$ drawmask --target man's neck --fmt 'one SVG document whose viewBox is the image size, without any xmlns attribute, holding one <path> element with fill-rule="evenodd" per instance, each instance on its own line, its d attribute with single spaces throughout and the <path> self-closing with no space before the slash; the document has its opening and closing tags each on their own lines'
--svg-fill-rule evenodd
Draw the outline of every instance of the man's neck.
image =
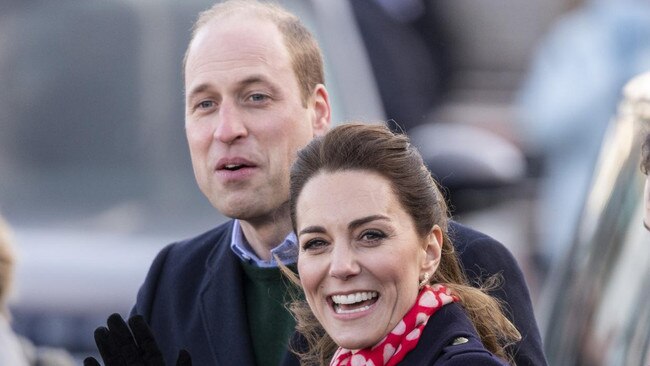
<svg viewBox="0 0 650 366">
<path fill-rule="evenodd" d="M 288 214 L 281 215 L 274 215 L 272 218 L 263 220 L 239 220 L 245 238 L 251 248 L 260 259 L 267 261 L 271 259 L 271 250 L 280 245 L 293 229 Z"/>
</svg>

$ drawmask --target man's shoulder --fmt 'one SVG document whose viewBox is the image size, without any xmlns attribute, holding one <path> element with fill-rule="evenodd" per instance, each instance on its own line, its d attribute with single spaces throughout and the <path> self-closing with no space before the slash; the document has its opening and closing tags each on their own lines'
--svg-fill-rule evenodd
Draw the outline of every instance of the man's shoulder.
<svg viewBox="0 0 650 366">
<path fill-rule="evenodd" d="M 170 250 L 170 254 L 188 256 L 205 255 L 217 247 L 224 246 L 219 244 L 225 243 L 229 248 L 232 232 L 232 222 L 230 219 L 229 221 L 207 231 L 193 237 L 175 242 L 168 246 L 167 250 Z"/>
<path fill-rule="evenodd" d="M 192 298 L 199 290 L 206 275 L 213 267 L 228 261 L 220 261 L 219 258 L 231 258 L 222 254 L 229 250 L 229 243 L 232 223 L 228 222 L 194 237 L 170 244 L 159 252 L 150 267 L 144 282 L 139 292 L 135 312 L 145 315 L 150 314 L 152 305 L 167 307 L 163 300 L 153 303 L 154 298 L 162 299 Z M 180 281 L 185 286 L 176 286 Z"/>
<path fill-rule="evenodd" d="M 495 274 L 500 273 L 504 276 L 506 281 L 512 282 L 518 277 L 517 281 L 523 281 L 522 275 L 516 260 L 510 250 L 501 243 L 493 238 L 487 235 L 456 222 L 450 221 L 449 230 L 449 236 L 463 268 L 470 279 L 482 278 L 483 280 Z"/>
<path fill-rule="evenodd" d="M 456 221 L 451 220 L 449 221 L 448 232 L 449 236 L 454 245 L 458 249 L 462 249 L 470 244 L 491 245 L 501 246 L 503 245 L 496 240 L 488 235 L 464 225 Z"/>
<path fill-rule="evenodd" d="M 485 251 L 484 255 L 491 255 L 499 257 L 505 256 L 510 257 L 512 256 L 509 250 L 501 243 L 497 240 L 483 233 L 468 227 L 455 221 L 450 220 L 448 230 L 449 237 L 455 249 L 461 258 L 465 255 L 472 255 L 475 253 L 480 253 Z"/>
<path fill-rule="evenodd" d="M 193 237 L 175 242 L 168 245 L 159 252 L 154 261 L 150 270 L 158 271 L 165 268 L 165 272 L 170 273 L 178 271 L 187 272 L 191 267 L 195 267 L 202 263 L 215 263 L 215 258 L 221 257 L 230 250 L 230 243 L 232 232 L 232 221 L 227 222 L 207 231 Z"/>
</svg>

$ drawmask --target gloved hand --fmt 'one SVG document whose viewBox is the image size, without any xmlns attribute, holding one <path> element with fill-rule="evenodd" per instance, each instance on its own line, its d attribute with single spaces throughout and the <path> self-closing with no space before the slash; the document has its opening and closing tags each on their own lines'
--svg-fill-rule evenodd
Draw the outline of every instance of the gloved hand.
<svg viewBox="0 0 650 366">
<path fill-rule="evenodd" d="M 161 352 L 149 327 L 141 316 L 135 315 L 128 320 L 129 326 L 119 314 L 112 314 L 107 321 L 108 328 L 103 326 L 96 329 L 94 333 L 95 341 L 105 366 L 165 366 Z M 175 366 L 192 366 L 190 354 L 185 350 L 181 350 Z M 84 360 L 84 366 L 102 366 L 94 357 L 89 357 Z"/>
</svg>

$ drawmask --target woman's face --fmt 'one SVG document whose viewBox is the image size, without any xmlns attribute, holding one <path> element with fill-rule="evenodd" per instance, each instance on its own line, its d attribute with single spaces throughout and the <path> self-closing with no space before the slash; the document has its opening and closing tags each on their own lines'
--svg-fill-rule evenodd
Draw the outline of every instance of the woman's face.
<svg viewBox="0 0 650 366">
<path fill-rule="evenodd" d="M 339 346 L 350 349 L 358 349 L 374 345 L 393 329 L 415 302 L 418 292 L 418 283 L 425 273 L 433 274 L 439 260 L 442 237 L 441 229 L 437 226 L 424 239 L 417 234 L 413 220 L 400 204 L 387 179 L 375 173 L 353 170 L 332 173 L 320 173 L 307 182 L 298 198 L 296 210 L 297 227 L 300 249 L 298 269 L 307 300 L 313 312 L 326 331 Z"/>
</svg>

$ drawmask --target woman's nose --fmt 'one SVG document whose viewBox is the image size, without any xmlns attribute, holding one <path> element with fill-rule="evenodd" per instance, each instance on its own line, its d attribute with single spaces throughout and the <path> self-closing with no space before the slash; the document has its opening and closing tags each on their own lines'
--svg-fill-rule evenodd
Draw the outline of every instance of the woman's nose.
<svg viewBox="0 0 650 366">
<path fill-rule="evenodd" d="M 341 244 L 335 245 L 331 253 L 331 260 L 329 274 L 333 277 L 343 280 L 348 280 L 349 278 L 359 274 L 361 270 L 361 268 L 357 260 L 355 251 L 348 246 L 347 242 L 346 244 Z"/>
</svg>

